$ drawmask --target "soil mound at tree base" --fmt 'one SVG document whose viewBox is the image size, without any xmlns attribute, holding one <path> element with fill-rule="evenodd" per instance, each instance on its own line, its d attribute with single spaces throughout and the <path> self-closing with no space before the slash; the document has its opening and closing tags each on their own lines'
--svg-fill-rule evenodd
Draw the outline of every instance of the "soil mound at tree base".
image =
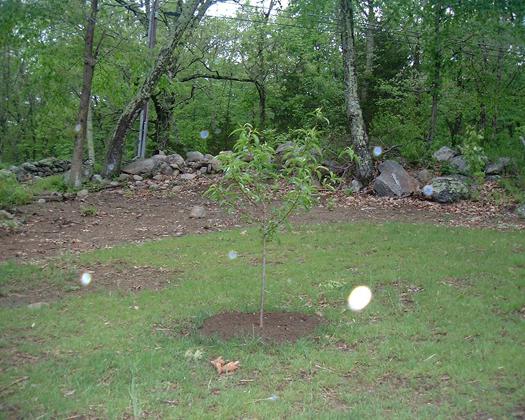
<svg viewBox="0 0 525 420">
<path fill-rule="evenodd" d="M 265 313 L 264 318 L 264 326 L 261 330 L 259 326 L 259 313 L 226 312 L 213 316 L 205 320 L 200 330 L 201 334 L 208 336 L 217 336 L 224 340 L 242 337 L 254 337 L 263 339 L 264 341 L 280 343 L 287 342 L 294 342 L 300 338 L 310 335 L 324 321 L 320 316 L 301 313 L 283 312 L 273 312 Z"/>
</svg>

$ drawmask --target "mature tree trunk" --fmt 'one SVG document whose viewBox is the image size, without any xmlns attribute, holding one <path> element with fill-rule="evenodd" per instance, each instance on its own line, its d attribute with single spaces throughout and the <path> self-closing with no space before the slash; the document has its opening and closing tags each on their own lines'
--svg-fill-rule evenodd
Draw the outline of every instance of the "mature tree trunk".
<svg viewBox="0 0 525 420">
<path fill-rule="evenodd" d="M 439 0 L 434 6 L 436 9 L 434 13 L 434 42 L 433 65 L 432 95 L 432 103 L 431 114 L 430 129 L 426 140 L 430 143 L 433 142 L 436 133 L 438 114 L 438 107 L 441 85 L 441 70 L 442 62 L 441 39 L 441 32 L 440 28 L 443 12 L 443 8 Z"/>
<path fill-rule="evenodd" d="M 157 118 L 155 124 L 155 141 L 157 149 L 165 151 L 169 145 L 170 134 L 172 130 L 173 112 L 175 108 L 176 101 L 175 95 L 162 92 L 160 95 L 153 95 L 152 98 L 155 108 Z"/>
<path fill-rule="evenodd" d="M 259 99 L 259 111 L 260 129 L 264 129 L 266 124 L 266 98 L 267 96 L 266 91 L 266 87 L 264 84 L 256 83 L 255 85 L 258 93 Z"/>
<path fill-rule="evenodd" d="M 500 45 L 498 49 L 497 63 L 496 72 L 497 87 L 500 88 L 502 83 L 503 71 L 503 64 L 505 52 L 504 51 L 504 47 Z M 496 136 L 498 132 L 498 102 L 499 102 L 497 98 L 495 98 L 494 108 L 492 118 L 492 140 L 495 140 Z M 500 34 L 500 30 L 498 33 Z"/>
<path fill-rule="evenodd" d="M 93 167 L 95 163 L 95 152 L 93 134 L 93 115 L 91 103 L 91 99 L 88 106 L 87 125 L 86 137 L 88 149 L 88 157 L 91 167 Z"/>
<path fill-rule="evenodd" d="M 341 26 L 341 37 L 344 73 L 345 96 L 346 106 L 347 122 L 350 133 L 352 146 L 359 157 L 356 176 L 363 184 L 367 184 L 371 179 L 373 175 L 373 168 L 371 156 L 368 146 L 368 138 L 366 132 L 361 108 L 358 95 L 358 91 L 355 60 L 355 47 L 353 31 L 353 12 L 351 0 L 340 0 Z"/>
<path fill-rule="evenodd" d="M 75 129 L 76 133 L 70 173 L 68 182 L 71 186 L 78 187 L 82 184 L 82 168 L 84 147 L 87 131 L 87 122 L 90 103 L 92 82 L 95 63 L 95 59 L 93 51 L 93 45 L 97 11 L 98 11 L 98 0 L 91 0 L 91 10 L 86 25 L 85 49 L 84 54 L 84 66 L 83 83 L 80 98 L 80 107 L 77 122 Z"/>
<path fill-rule="evenodd" d="M 366 42 L 366 58 L 362 89 L 361 90 L 361 98 L 364 104 L 368 99 L 369 85 L 373 75 L 374 55 L 375 42 L 374 35 L 376 21 L 374 9 L 374 4 L 373 0 L 367 0 L 366 4 L 367 6 L 367 19 Z"/>
<path fill-rule="evenodd" d="M 257 43 L 257 50 L 258 64 L 254 75 L 256 89 L 257 89 L 259 99 L 258 103 L 259 113 L 259 123 L 260 129 L 264 129 L 266 125 L 266 111 L 267 89 L 266 83 L 267 79 L 267 67 L 266 60 L 267 40 L 266 36 L 267 32 L 266 30 L 272 10 L 275 6 L 276 0 L 270 0 L 266 11 L 264 7 L 264 1 L 260 3 L 261 15 L 258 21 L 263 25 L 263 29 L 259 31 Z"/>
<path fill-rule="evenodd" d="M 128 130 L 139 114 L 142 107 L 147 100 L 151 97 L 158 82 L 161 77 L 166 71 L 172 59 L 172 56 L 175 50 L 180 44 L 186 32 L 201 19 L 203 15 L 209 7 L 216 0 L 192 0 L 185 4 L 179 16 L 174 24 L 175 28 L 169 45 L 161 50 L 157 57 L 154 67 L 148 75 L 133 99 L 127 105 L 119 118 L 117 125 L 111 138 L 108 143 L 104 171 L 104 175 L 108 177 L 120 172 L 124 142 Z"/>
</svg>

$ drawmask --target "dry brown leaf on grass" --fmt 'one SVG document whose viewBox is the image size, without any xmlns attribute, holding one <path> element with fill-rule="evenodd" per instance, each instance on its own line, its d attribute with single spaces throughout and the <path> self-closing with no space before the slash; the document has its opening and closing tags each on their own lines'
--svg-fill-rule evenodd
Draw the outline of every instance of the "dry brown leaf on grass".
<svg viewBox="0 0 525 420">
<path fill-rule="evenodd" d="M 218 373 L 219 374 L 227 373 L 232 373 L 239 368 L 240 364 L 240 362 L 239 361 L 231 362 L 226 363 L 222 357 L 222 356 L 210 361 L 210 362 L 216 369 Z"/>
<path fill-rule="evenodd" d="M 210 362 L 216 369 L 219 374 L 221 374 L 222 370 L 222 366 L 226 363 L 225 362 L 222 357 L 223 356 L 221 356 L 216 359 L 210 361 Z"/>
</svg>

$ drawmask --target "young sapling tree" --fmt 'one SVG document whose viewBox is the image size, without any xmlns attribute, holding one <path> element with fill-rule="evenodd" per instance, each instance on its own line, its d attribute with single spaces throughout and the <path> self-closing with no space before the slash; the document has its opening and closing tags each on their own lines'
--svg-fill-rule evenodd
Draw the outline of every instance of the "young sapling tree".
<svg viewBox="0 0 525 420">
<path fill-rule="evenodd" d="M 262 329 L 264 324 L 264 306 L 265 302 L 267 249 L 268 243 L 274 239 L 282 227 L 288 224 L 290 216 L 300 209 L 308 210 L 312 207 L 316 199 L 321 169 L 327 170 L 318 164 L 321 156 L 320 139 L 321 131 L 316 127 L 293 130 L 285 135 L 274 136 L 272 132 L 265 132 L 265 137 L 248 123 L 234 132 L 238 137 L 232 152 L 223 152 L 219 156 L 224 175 L 221 181 L 207 190 L 207 195 L 229 209 L 236 211 L 248 222 L 258 225 L 262 247 L 261 252 L 261 279 L 259 325 Z M 281 159 L 277 161 L 275 145 L 286 143 L 290 145 L 284 153 Z M 320 111 L 316 111 L 315 115 L 321 119 Z M 328 179 L 333 180 L 331 172 Z"/>
</svg>

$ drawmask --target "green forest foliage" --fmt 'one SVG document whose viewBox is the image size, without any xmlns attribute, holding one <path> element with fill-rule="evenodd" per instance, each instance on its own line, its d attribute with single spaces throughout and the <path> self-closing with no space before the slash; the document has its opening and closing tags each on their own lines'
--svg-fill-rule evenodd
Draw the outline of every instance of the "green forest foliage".
<svg viewBox="0 0 525 420">
<path fill-rule="evenodd" d="M 471 127 L 482 137 L 480 146 L 490 158 L 501 154 L 525 160 L 519 135 L 525 135 L 525 19 L 525 2 L 518 0 L 488 1 L 354 0 L 355 36 L 359 87 L 368 89 L 362 105 L 371 143 L 394 149 L 409 163 L 422 164 L 440 145 L 462 147 Z M 217 18 L 207 16 L 186 40 L 183 48 L 176 51 L 169 73 L 163 78 L 150 105 L 148 153 L 160 148 L 178 153 L 190 150 L 213 153 L 232 148 L 231 132 L 244 123 L 280 132 L 305 126 L 306 115 L 319 107 L 332 123 L 323 140 L 325 148 L 336 153 L 349 144 L 345 129 L 343 74 L 338 23 L 338 4 L 336 0 L 295 0 L 284 9 L 274 9 L 266 22 L 259 1 L 239 9 L 236 16 Z M 51 156 L 71 158 L 82 77 L 85 13 L 80 0 L 5 0 L 0 3 L 0 51 L 2 63 L 0 74 L 0 164 L 5 164 Z M 92 101 L 95 148 L 99 160 L 103 157 L 107 141 L 122 110 L 152 66 L 155 54 L 146 45 L 147 20 L 143 1 L 101 0 L 94 41 L 99 55 L 95 70 Z M 161 0 L 158 15 L 157 51 L 168 41 L 176 6 L 175 1 Z M 438 101 L 436 136 L 428 143 L 433 95 Z M 135 156 L 138 121 L 128 136 L 125 159 Z M 260 89 L 265 91 L 266 127 L 261 127 Z M 372 62 L 367 65 L 366 56 L 373 36 Z M 198 135 L 203 129 L 211 133 L 205 140 Z"/>
</svg>

